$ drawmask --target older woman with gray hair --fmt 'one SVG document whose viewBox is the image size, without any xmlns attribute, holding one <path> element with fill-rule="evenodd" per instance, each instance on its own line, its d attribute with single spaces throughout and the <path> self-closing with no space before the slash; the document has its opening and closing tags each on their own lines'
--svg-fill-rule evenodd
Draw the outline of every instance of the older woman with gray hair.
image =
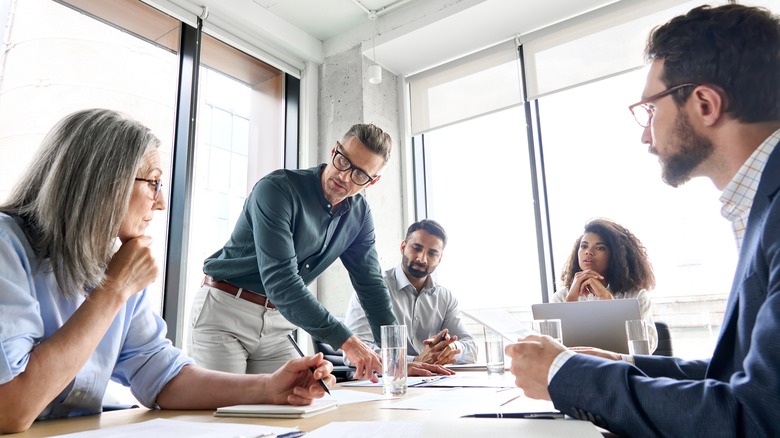
<svg viewBox="0 0 780 438">
<path fill-rule="evenodd" d="M 75 112 L 59 122 L 46 137 L 31 165 L 0 210 L 0 402 L 0 433 L 26 431 L 34 420 L 101 413 L 101 402 L 110 378 L 127 386 L 144 406 L 166 409 L 212 409 L 220 406 L 249 403 L 308 404 L 325 393 L 317 379 L 333 384 L 332 367 L 321 355 L 292 360 L 272 375 L 237 375 L 201 369 L 165 338 L 166 324 L 152 311 L 145 288 L 158 276 L 158 267 L 150 249 L 151 238 L 144 233 L 156 210 L 165 210 L 158 140 L 145 126 L 111 110 L 94 109 Z"/>
</svg>

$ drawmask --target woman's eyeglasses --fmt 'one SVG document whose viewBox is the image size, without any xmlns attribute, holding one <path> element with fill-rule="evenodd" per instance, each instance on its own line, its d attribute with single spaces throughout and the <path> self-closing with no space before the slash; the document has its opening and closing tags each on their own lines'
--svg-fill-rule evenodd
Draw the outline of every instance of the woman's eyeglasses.
<svg viewBox="0 0 780 438">
<path fill-rule="evenodd" d="M 153 188 L 154 192 L 153 193 L 153 199 L 156 201 L 158 198 L 160 192 L 163 185 L 162 181 L 159 179 L 153 179 L 135 178 L 135 181 L 141 181 L 146 182 L 149 186 Z"/>
</svg>

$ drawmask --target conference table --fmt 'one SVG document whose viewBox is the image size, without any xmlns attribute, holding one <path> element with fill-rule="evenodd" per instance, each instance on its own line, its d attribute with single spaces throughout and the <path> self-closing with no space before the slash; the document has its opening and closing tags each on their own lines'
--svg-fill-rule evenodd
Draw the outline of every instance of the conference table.
<svg viewBox="0 0 780 438">
<path fill-rule="evenodd" d="M 585 436 L 611 435 L 589 423 L 571 419 L 530 419 L 460 418 L 465 409 L 453 409 L 451 405 L 437 409 L 394 409 L 388 407 L 400 400 L 407 400 L 437 391 L 452 390 L 452 388 L 432 388 L 410 387 L 403 398 L 384 398 L 374 401 L 341 405 L 337 409 L 306 418 L 258 418 L 216 417 L 213 410 L 150 410 L 143 407 L 105 412 L 98 415 L 35 422 L 28 431 L 10 436 L 22 438 L 44 437 L 96 430 L 104 431 L 106 436 L 112 436 L 111 431 L 105 429 L 117 426 L 131 425 L 157 419 L 167 419 L 187 422 L 226 423 L 240 423 L 295 428 L 310 432 L 334 422 L 383 422 L 408 422 L 421 424 L 421 431 L 413 436 L 426 437 L 471 437 L 488 434 L 491 438 L 530 436 L 571 436 L 575 433 Z M 346 386 L 340 383 L 332 389 L 345 389 L 381 394 L 382 387 L 364 387 Z M 372 437 L 371 425 L 367 424 L 365 436 Z M 476 388 L 459 388 L 465 391 L 472 391 L 477 394 Z M 172 436 L 181 436 L 172 431 Z M 464 401 L 463 406 L 472 404 Z"/>
</svg>

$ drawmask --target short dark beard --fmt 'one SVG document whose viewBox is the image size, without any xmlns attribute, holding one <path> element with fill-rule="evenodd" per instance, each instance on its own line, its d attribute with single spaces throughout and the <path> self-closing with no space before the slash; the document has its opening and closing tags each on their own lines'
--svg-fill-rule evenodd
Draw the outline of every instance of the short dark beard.
<svg viewBox="0 0 780 438">
<path fill-rule="evenodd" d="M 687 114 L 681 112 L 675 123 L 675 127 L 674 131 L 676 135 L 679 149 L 676 153 L 661 161 L 662 165 L 662 178 L 664 182 L 673 187 L 678 187 L 691 179 L 691 172 L 713 154 L 714 149 L 711 141 L 704 137 L 696 133 L 691 125 Z"/>
<path fill-rule="evenodd" d="M 430 273 L 427 268 L 425 270 L 421 270 L 414 266 L 414 262 L 410 262 L 408 258 L 404 255 L 402 259 L 404 270 L 407 274 L 418 279 L 423 279 L 427 277 Z"/>
</svg>

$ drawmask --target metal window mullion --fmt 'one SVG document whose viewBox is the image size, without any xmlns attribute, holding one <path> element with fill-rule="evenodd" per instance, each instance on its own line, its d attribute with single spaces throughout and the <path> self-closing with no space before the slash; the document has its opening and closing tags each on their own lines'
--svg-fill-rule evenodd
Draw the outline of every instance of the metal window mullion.
<svg viewBox="0 0 780 438">
<path fill-rule="evenodd" d="M 520 68 L 522 94 L 524 98 L 524 109 L 527 133 L 527 140 L 534 212 L 540 279 L 540 290 L 542 302 L 549 302 L 550 283 L 554 286 L 554 274 L 552 256 L 549 216 L 549 210 L 547 202 L 546 181 L 545 176 L 540 124 L 537 99 L 532 102 L 527 99 L 528 93 L 526 81 L 525 63 L 523 53 L 523 45 L 518 45 L 518 53 Z"/>
<path fill-rule="evenodd" d="M 191 213 L 193 175 L 194 171 L 195 133 L 197 102 L 197 95 L 202 27 L 202 20 L 198 17 L 196 29 L 182 22 L 179 56 L 179 72 L 175 127 L 171 173 L 171 189 L 168 204 L 168 230 L 165 263 L 165 274 L 162 316 L 168 327 L 167 337 L 178 347 L 182 348 L 183 336 L 183 317 L 186 285 L 187 287 L 188 250 L 190 233 L 189 220 Z"/>
</svg>

